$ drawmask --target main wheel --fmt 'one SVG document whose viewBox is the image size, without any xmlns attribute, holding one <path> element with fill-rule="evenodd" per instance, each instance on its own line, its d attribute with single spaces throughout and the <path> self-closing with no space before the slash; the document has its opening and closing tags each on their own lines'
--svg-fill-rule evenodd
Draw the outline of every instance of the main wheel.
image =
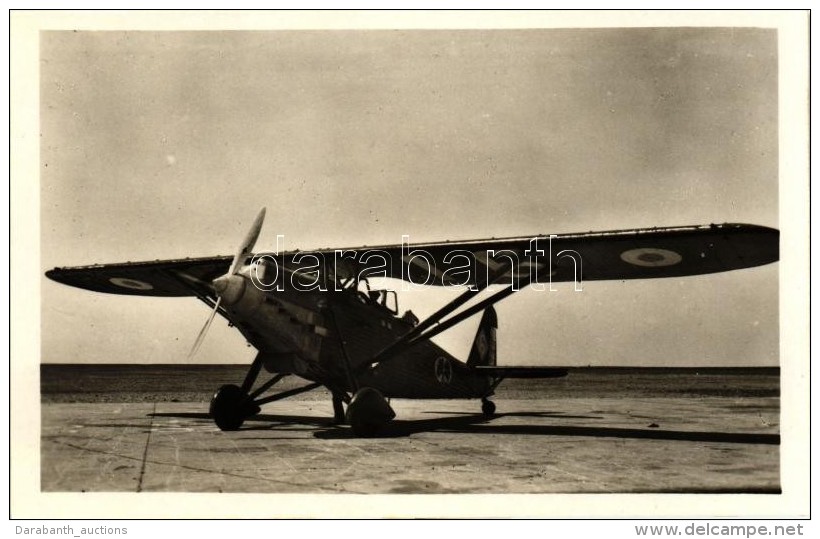
<svg viewBox="0 0 820 539">
<path fill-rule="evenodd" d="M 482 399 L 482 413 L 486 416 L 490 417 L 494 415 L 496 410 L 496 405 L 491 401 L 486 399 Z"/>
<path fill-rule="evenodd" d="M 243 423 L 245 418 L 250 415 L 246 401 L 247 396 L 237 385 L 222 385 L 215 393 L 210 402 L 209 412 L 218 427 L 224 431 L 231 431 L 239 429 Z"/>
<path fill-rule="evenodd" d="M 363 437 L 371 437 L 380 433 L 391 419 L 395 418 L 395 413 L 383 395 L 376 388 L 366 387 L 359 390 L 354 396 L 347 408 L 346 418 L 356 436 Z"/>
</svg>

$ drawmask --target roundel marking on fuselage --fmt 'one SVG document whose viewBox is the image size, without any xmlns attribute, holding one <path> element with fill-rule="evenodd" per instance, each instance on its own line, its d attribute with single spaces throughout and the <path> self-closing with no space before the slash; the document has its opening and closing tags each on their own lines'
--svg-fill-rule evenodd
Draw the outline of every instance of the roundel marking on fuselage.
<svg viewBox="0 0 820 539">
<path fill-rule="evenodd" d="M 132 289 L 137 290 L 150 290 L 154 288 L 151 284 L 141 281 L 133 279 L 127 278 L 119 278 L 115 277 L 108 280 L 115 285 L 124 288 Z"/>
<path fill-rule="evenodd" d="M 682 256 L 678 253 L 667 249 L 649 248 L 638 248 L 625 251 L 621 253 L 620 258 L 627 263 L 638 266 L 647 267 L 659 267 L 675 265 L 681 262 Z"/>
</svg>

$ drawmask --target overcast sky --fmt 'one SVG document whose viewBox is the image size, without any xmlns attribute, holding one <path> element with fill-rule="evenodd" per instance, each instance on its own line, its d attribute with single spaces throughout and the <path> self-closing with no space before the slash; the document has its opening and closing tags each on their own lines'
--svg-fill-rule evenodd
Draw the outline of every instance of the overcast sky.
<svg viewBox="0 0 820 539">
<path fill-rule="evenodd" d="M 744 221 L 778 228 L 777 33 L 766 29 L 668 28 L 458 31 L 101 32 L 45 32 L 41 34 L 41 268 L 233 253 L 262 205 L 269 210 L 256 250 L 272 250 L 277 234 L 285 234 L 287 249 L 400 243 L 404 233 L 415 242 Z M 500 364 L 569 365 L 778 365 L 778 264 L 722 274 L 648 281 L 586 283 L 579 294 L 566 285 L 553 293 L 524 291 L 498 304 Z M 194 299 L 137 298 L 99 294 L 63 286 L 42 278 L 42 362 L 183 362 L 209 308 Z M 218 319 L 200 351 L 196 362 L 248 362 L 254 356 L 239 334 Z M 453 293 L 435 289 L 400 293 L 400 305 L 424 317 Z M 436 340 L 465 360 L 477 319 Z"/>
</svg>

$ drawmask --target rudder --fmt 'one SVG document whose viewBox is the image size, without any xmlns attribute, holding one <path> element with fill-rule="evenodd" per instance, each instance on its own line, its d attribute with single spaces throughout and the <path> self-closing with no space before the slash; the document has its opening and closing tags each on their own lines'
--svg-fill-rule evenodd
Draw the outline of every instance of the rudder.
<svg viewBox="0 0 820 539">
<path fill-rule="evenodd" d="M 496 347 L 497 315 L 494 307 L 490 306 L 485 310 L 480 323 L 466 364 L 471 367 L 480 366 L 496 366 Z"/>
</svg>

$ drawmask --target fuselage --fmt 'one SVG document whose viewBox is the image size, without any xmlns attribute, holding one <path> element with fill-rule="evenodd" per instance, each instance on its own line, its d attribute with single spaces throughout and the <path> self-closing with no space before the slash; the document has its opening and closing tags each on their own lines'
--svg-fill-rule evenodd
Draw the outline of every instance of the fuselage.
<svg viewBox="0 0 820 539">
<path fill-rule="evenodd" d="M 374 387 L 386 397 L 405 398 L 480 398 L 488 395 L 492 381 L 488 376 L 481 375 L 428 339 L 371 368 L 367 367 L 370 359 L 413 328 L 415 320 L 413 316 L 400 316 L 384 302 L 352 286 L 339 290 L 332 289 L 307 291 L 289 286 L 267 291 L 256 287 L 246 271 L 242 271 L 243 289 L 223 305 L 230 321 L 263 356 L 263 365 L 268 372 L 291 373 L 334 389 L 352 392 L 358 387 Z"/>
</svg>

